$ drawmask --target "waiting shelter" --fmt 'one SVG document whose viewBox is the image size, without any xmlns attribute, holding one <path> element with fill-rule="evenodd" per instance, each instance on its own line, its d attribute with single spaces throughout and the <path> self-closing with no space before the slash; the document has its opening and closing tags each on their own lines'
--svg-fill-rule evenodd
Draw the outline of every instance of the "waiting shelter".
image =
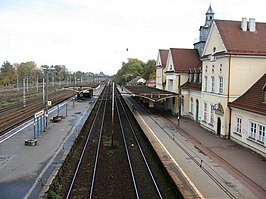
<svg viewBox="0 0 266 199">
<path fill-rule="evenodd" d="M 156 104 L 160 105 L 164 104 L 165 110 L 171 110 L 172 114 L 177 114 L 178 110 L 178 94 L 173 92 L 168 91 L 146 86 L 126 86 L 124 87 L 131 96 L 134 97 L 139 101 L 149 108 L 150 110 L 154 110 L 156 106 Z"/>
</svg>

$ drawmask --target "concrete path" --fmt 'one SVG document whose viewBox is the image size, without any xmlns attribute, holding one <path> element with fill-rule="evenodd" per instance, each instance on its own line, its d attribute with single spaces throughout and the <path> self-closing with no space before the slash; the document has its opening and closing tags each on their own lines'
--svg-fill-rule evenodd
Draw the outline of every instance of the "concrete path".
<svg viewBox="0 0 266 199">
<path fill-rule="evenodd" d="M 52 180 L 51 175 L 55 170 L 59 168 L 78 134 L 89 115 L 98 97 L 104 87 L 101 87 L 94 91 L 94 97 L 90 99 L 81 102 L 73 101 L 68 102 L 67 117 L 58 123 L 51 123 L 50 120 L 52 117 L 57 115 L 57 108 L 50 110 L 49 117 L 49 121 L 47 131 L 43 133 L 38 139 L 36 146 L 25 146 L 24 142 L 27 139 L 33 139 L 33 125 L 30 124 L 11 137 L 0 143 L 0 198 L 7 199 L 37 198 L 43 189 L 43 188 L 47 188 L 47 184 Z M 65 106 L 61 107 L 60 115 L 66 116 Z"/>
</svg>

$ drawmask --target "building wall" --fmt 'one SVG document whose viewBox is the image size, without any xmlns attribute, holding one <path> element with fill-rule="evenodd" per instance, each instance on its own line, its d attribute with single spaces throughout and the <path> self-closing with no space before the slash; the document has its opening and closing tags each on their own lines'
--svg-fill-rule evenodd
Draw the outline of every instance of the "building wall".
<svg viewBox="0 0 266 199">
<path fill-rule="evenodd" d="M 236 99 L 240 96 L 254 84 L 266 71 L 266 57 L 251 56 L 247 57 L 248 56 L 224 55 L 216 56 L 216 53 L 226 51 L 225 47 L 215 24 L 211 27 L 211 31 L 206 44 L 203 55 L 208 55 L 208 57 L 202 60 L 202 92 L 201 99 L 202 97 L 201 121 L 201 125 L 217 134 L 218 132 L 218 118 L 220 118 L 221 126 L 220 136 L 224 137 L 228 137 L 229 129 L 229 109 L 227 106 L 228 103 Z M 214 110 L 213 121 L 210 120 L 211 114 L 211 107 L 212 105 L 216 107 L 219 103 L 223 109 L 223 114 Z M 219 78 L 223 77 L 223 83 L 222 92 L 219 92 Z M 207 106 L 207 119 L 204 121 L 204 102 Z M 212 78 L 214 78 L 214 87 L 212 90 Z M 207 85 L 205 80 L 207 76 Z"/>
<path fill-rule="evenodd" d="M 163 80 L 163 72 L 161 71 L 163 71 L 162 67 L 157 67 L 156 70 L 156 88 L 161 89 L 163 89 L 163 84 L 162 86 Z"/>
<path fill-rule="evenodd" d="M 231 134 L 230 138 L 240 144 L 253 150 L 262 155 L 266 158 L 266 146 L 265 133 L 263 141 L 259 141 L 259 129 L 258 125 L 260 126 L 264 126 L 265 131 L 264 132 L 266 131 L 266 116 L 256 114 L 242 110 L 238 109 L 232 108 L 232 116 L 231 120 L 232 124 L 231 125 Z M 250 135 L 250 130 L 251 126 L 250 122 L 256 123 L 256 134 L 254 138 L 253 139 Z M 241 125 L 237 125 L 237 118 L 241 118 Z M 237 129 L 241 129 L 241 132 L 236 132 L 240 130 Z"/>
<path fill-rule="evenodd" d="M 201 101 L 200 108 L 201 106 L 200 113 L 201 120 L 200 122 L 203 127 L 217 134 L 219 134 L 218 130 L 217 132 L 218 118 L 219 118 L 221 122 L 220 127 L 220 134 L 223 138 L 228 136 L 228 128 L 227 130 L 229 116 L 228 111 L 227 104 L 229 99 L 227 97 L 227 78 L 229 58 L 227 57 L 219 57 L 214 61 L 210 61 L 210 59 L 203 60 L 202 65 L 202 84 Z M 219 103 L 222 107 L 223 113 L 213 110 Z M 222 84 L 220 87 L 220 78 L 222 78 Z M 206 109 L 203 109 L 206 103 Z M 206 115 L 206 119 L 204 118 L 204 114 Z M 207 77 L 207 82 L 206 80 Z"/>
<path fill-rule="evenodd" d="M 207 103 L 207 117 L 210 117 L 210 109 L 211 105 L 214 105 L 219 103 L 223 106 L 224 114 L 220 115 L 215 114 L 214 118 L 214 122 L 210 123 L 209 118 L 207 118 L 207 121 L 202 121 L 201 124 L 204 127 L 216 133 L 217 133 L 217 121 L 218 117 L 222 120 L 221 129 L 221 137 L 228 137 L 229 129 L 229 109 L 227 106 L 228 102 L 233 101 L 246 92 L 266 71 L 266 59 L 254 57 L 246 58 L 248 57 L 224 56 L 222 57 L 216 57 L 214 62 L 209 60 L 211 59 L 207 59 L 202 62 L 202 99 L 203 103 Z M 219 77 L 223 77 L 223 92 L 219 94 Z M 212 92 L 212 83 L 211 77 L 214 77 L 214 91 Z M 205 91 L 206 85 L 205 79 L 207 76 L 207 91 Z M 202 111 L 201 115 L 205 114 Z"/>
<path fill-rule="evenodd" d="M 183 89 L 182 88 L 181 92 L 184 100 L 182 104 L 181 105 L 181 112 L 182 116 L 191 118 L 192 119 L 196 121 L 200 121 L 201 119 L 201 114 L 200 116 L 201 110 L 201 103 L 202 105 L 201 98 L 201 93 L 200 91 Z M 197 110 L 197 100 L 198 102 L 198 113 Z"/>
<path fill-rule="evenodd" d="M 180 75 L 180 85 L 182 85 L 188 81 L 188 73 L 166 73 L 166 87 L 165 89 L 172 92 L 178 93 L 178 81 Z"/>
<path fill-rule="evenodd" d="M 181 94 L 182 92 L 181 98 L 182 102 L 181 100 L 181 115 L 185 117 L 189 117 L 189 104 L 190 94 L 190 90 L 185 89 L 181 89 Z"/>
<path fill-rule="evenodd" d="M 156 88 L 161 89 L 163 89 L 163 84 L 162 86 L 163 80 L 163 74 L 162 70 L 163 71 L 161 59 L 160 54 L 160 52 L 159 52 L 157 57 L 156 64 Z"/>
<path fill-rule="evenodd" d="M 211 55 L 213 52 L 214 48 L 214 46 L 216 50 L 214 51 L 219 52 L 226 51 L 225 47 L 222 40 L 216 25 L 215 24 L 215 20 L 210 30 L 210 32 L 207 40 L 205 46 L 204 50 L 203 55 Z"/>
<path fill-rule="evenodd" d="M 236 57 L 235 56 L 231 58 L 231 76 L 230 95 L 233 96 L 239 96 L 241 95 L 251 87 L 257 80 L 261 78 L 262 75 L 266 73 L 266 57 Z"/>
</svg>

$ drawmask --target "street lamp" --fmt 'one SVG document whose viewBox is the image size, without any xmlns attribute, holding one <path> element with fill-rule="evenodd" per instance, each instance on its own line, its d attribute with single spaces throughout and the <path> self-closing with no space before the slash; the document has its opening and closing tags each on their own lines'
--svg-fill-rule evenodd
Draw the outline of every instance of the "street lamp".
<svg viewBox="0 0 266 199">
<path fill-rule="evenodd" d="M 45 66 L 44 70 L 43 68 L 45 74 L 46 80 L 46 85 L 45 100 L 45 112 L 44 110 L 45 116 L 45 126 L 47 129 L 48 123 L 48 83 L 49 79 L 48 74 L 49 70 L 53 70 L 53 68 L 49 68 L 49 66 Z"/>
<path fill-rule="evenodd" d="M 180 75 L 178 75 L 178 109 L 177 122 L 178 120 L 177 125 L 179 129 L 180 125 L 180 117 L 181 113 L 180 115 L 181 109 L 181 95 L 180 80 Z"/>
</svg>

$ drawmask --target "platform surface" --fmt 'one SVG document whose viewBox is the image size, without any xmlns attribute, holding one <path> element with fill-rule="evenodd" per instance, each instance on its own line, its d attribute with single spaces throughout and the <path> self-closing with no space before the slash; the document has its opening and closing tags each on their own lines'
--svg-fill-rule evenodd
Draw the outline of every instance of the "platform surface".
<svg viewBox="0 0 266 199">
<path fill-rule="evenodd" d="M 232 141 L 221 138 L 199 126 L 199 124 L 187 118 L 181 118 L 179 128 L 177 128 L 177 120 L 176 116 L 170 116 L 170 122 L 155 114 L 151 114 L 147 112 L 142 104 L 136 102 L 130 95 L 124 94 L 123 96 L 130 107 L 134 106 L 136 110 L 134 113 L 135 117 L 146 132 L 147 137 L 151 137 L 152 142 L 158 149 L 157 153 L 163 153 L 170 158 L 172 161 L 169 165 L 169 158 L 165 162 L 170 166 L 174 165 L 176 170 L 184 174 L 186 180 L 193 188 L 200 198 L 244 198 L 248 199 L 257 198 L 266 198 L 266 163 L 265 158 L 248 150 Z M 250 179 L 261 186 L 263 192 L 257 193 L 253 192 L 252 188 L 231 171 L 233 170 L 219 160 L 223 159 L 236 169 L 243 173 Z M 120 89 L 120 92 L 127 92 Z M 177 176 L 173 173 L 173 178 Z"/>
<path fill-rule="evenodd" d="M 101 87 L 94 91 L 94 97 L 90 99 L 80 102 L 74 101 L 69 101 L 67 104 L 67 117 L 65 105 L 60 108 L 60 115 L 66 116 L 59 122 L 55 123 L 49 121 L 55 116 L 58 114 L 57 107 L 49 110 L 49 119 L 47 131 L 41 134 L 41 136 L 37 138 L 37 146 L 25 146 L 25 140 L 29 139 L 33 139 L 33 122 L 30 121 L 17 130 L 16 134 L 5 140 L 0 142 L 0 198 L 7 199 L 37 198 L 45 186 L 46 186 L 51 175 L 63 162 L 63 157 L 70 149 L 74 141 L 90 113 L 103 87 Z"/>
</svg>

